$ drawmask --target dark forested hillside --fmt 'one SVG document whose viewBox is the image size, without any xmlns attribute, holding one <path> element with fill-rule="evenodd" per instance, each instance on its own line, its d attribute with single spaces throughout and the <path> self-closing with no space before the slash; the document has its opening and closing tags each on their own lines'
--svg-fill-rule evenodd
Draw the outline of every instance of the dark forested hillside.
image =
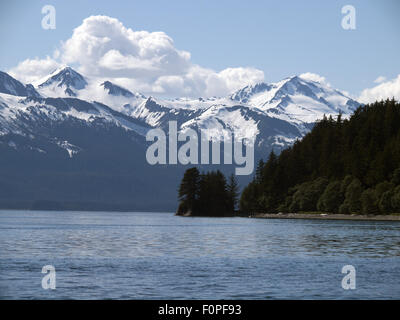
<svg viewBox="0 0 400 320">
<path fill-rule="evenodd" d="M 400 211 L 400 104 L 393 99 L 359 107 L 348 120 L 343 120 L 340 114 L 337 119 L 325 118 L 318 122 L 310 133 L 277 156 L 272 152 L 266 162 L 259 162 L 254 180 L 244 189 L 240 201 L 240 210 L 248 213 L 263 212 L 286 212 L 319 211 L 333 213 L 342 213 L 385 214 Z"/>
</svg>

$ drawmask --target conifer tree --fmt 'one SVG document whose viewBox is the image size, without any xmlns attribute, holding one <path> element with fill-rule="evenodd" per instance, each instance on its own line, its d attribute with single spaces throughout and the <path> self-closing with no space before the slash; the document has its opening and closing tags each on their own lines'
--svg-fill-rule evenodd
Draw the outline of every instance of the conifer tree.
<svg viewBox="0 0 400 320">
<path fill-rule="evenodd" d="M 228 204 L 228 209 L 232 214 L 235 212 L 238 201 L 239 191 L 238 183 L 234 174 L 230 174 L 227 186 Z"/>
<path fill-rule="evenodd" d="M 196 203 L 198 199 L 199 188 L 200 178 L 200 174 L 197 168 L 193 167 L 185 171 L 184 176 L 181 182 L 178 195 L 180 201 L 180 205 L 178 209 L 178 214 L 182 214 L 188 212 L 194 213 L 197 208 Z"/>
</svg>

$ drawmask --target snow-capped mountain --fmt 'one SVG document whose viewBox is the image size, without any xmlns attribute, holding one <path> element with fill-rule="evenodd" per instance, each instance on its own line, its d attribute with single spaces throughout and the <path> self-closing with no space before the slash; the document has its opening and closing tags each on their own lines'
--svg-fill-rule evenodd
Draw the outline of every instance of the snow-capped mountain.
<svg viewBox="0 0 400 320">
<path fill-rule="evenodd" d="M 227 130 L 234 133 L 236 138 L 244 138 L 250 140 L 257 136 L 256 143 L 259 149 L 271 150 L 272 147 L 277 151 L 292 144 L 297 139 L 301 138 L 305 132 L 308 132 L 312 126 L 308 124 L 297 125 L 280 119 L 270 117 L 258 109 L 236 104 L 230 101 L 223 101 L 227 104 L 212 104 L 209 100 L 190 102 L 194 104 L 193 106 L 186 101 L 186 106 L 179 105 L 175 108 L 171 105 L 162 105 L 163 101 L 159 101 L 150 97 L 132 110 L 126 109 L 132 117 L 143 121 L 153 127 L 159 127 L 167 130 L 169 121 L 176 121 L 179 129 L 184 131 L 189 128 L 204 131 L 209 138 L 219 138 L 224 136 L 224 131 Z"/>
<path fill-rule="evenodd" d="M 135 94 L 128 90 L 122 87 L 112 83 L 110 81 L 106 81 L 102 83 L 101 84 L 101 85 L 107 93 L 113 96 L 122 96 L 128 98 L 134 98 L 139 99 L 139 98 L 143 99 L 147 98 L 145 96 L 139 93 L 135 93 Z"/>
<path fill-rule="evenodd" d="M 169 121 L 177 121 L 180 131 L 189 128 L 205 130 L 216 135 L 224 129 L 231 129 L 238 138 L 249 138 L 257 136 L 257 145 L 261 148 L 279 150 L 290 145 L 309 131 L 315 121 L 329 115 L 335 116 L 341 113 L 345 116 L 350 115 L 360 104 L 324 82 L 313 81 L 301 76 L 290 77 L 276 83 L 260 83 L 246 86 L 226 97 L 200 98 L 196 99 L 182 98 L 168 100 L 145 96 L 108 81 L 97 82 L 81 75 L 70 67 L 57 69 L 37 84 L 37 91 L 30 85 L 25 86 L 4 72 L 0 74 L 0 91 L 15 96 L 27 96 L 39 98 L 41 93 L 42 99 L 19 99 L 11 97 L 0 96 L 0 101 L 4 106 L 0 113 L 1 132 L 9 132 L 9 128 L 16 128 L 16 114 L 47 108 L 48 116 L 54 116 L 54 106 L 49 98 L 59 98 L 63 103 L 70 104 L 72 100 L 62 100 L 61 98 L 76 97 L 75 102 L 91 104 L 92 108 L 83 111 L 72 108 L 65 110 L 58 110 L 58 117 L 67 116 L 90 122 L 93 118 L 100 117 L 104 120 L 119 125 L 128 122 L 137 121 L 148 127 L 156 127 L 167 128 Z M 145 130 L 136 130 L 138 134 L 143 134 Z M 14 124 L 6 125 L 7 120 Z M 128 123 L 125 128 L 133 127 Z M 104 107 L 99 109 L 101 103 Z"/>
<path fill-rule="evenodd" d="M 40 92 L 45 96 L 58 97 L 62 97 L 66 96 L 75 97 L 77 96 L 77 91 L 85 88 L 88 84 L 84 77 L 70 67 L 64 67 L 55 70 L 45 79 L 40 82 L 37 87 L 39 92 Z"/>
<path fill-rule="evenodd" d="M 105 105 L 98 102 L 89 102 L 75 98 L 55 98 L 21 97 L 5 94 L 0 94 L 0 135 L 12 134 L 29 135 L 35 135 L 35 130 L 39 125 L 46 124 L 51 126 L 55 123 L 74 121 L 79 121 L 85 125 L 92 126 L 100 123 L 122 128 L 126 130 L 132 131 L 141 136 L 144 136 L 150 128 L 145 122 L 129 117 L 114 110 Z"/>
<path fill-rule="evenodd" d="M 168 100 L 145 96 L 106 80 L 101 82 L 84 77 L 69 66 L 56 70 L 37 84 L 37 91 L 30 85 L 26 86 L 5 73 L 0 74 L 0 91 L 16 97 L 0 97 L 3 107 L 0 113 L 1 132 L 8 132 L 8 127 L 15 127 L 15 115 L 30 110 L 39 110 L 46 105 L 49 117 L 53 115 L 54 107 L 50 98 L 58 98 L 65 103 L 73 101 L 60 98 L 76 97 L 80 104 L 87 103 L 94 107 L 81 111 L 75 109 L 59 110 L 65 116 L 71 116 L 88 122 L 95 117 L 100 117 L 117 125 L 122 125 L 121 116 L 125 117 L 123 121 L 137 121 L 146 126 L 167 128 L 169 121 L 177 121 L 180 130 L 191 128 L 217 133 L 224 129 L 231 129 L 237 137 L 246 138 L 257 137 L 260 148 L 274 148 L 278 151 L 305 135 L 317 120 L 330 115 L 335 116 L 341 113 L 345 116 L 350 115 L 360 104 L 324 82 L 314 81 L 301 76 L 292 76 L 276 83 L 260 83 L 246 86 L 226 97 L 200 98 L 196 99 L 182 98 Z M 43 99 L 17 99 L 16 96 L 40 97 L 39 91 Z M 10 120 L 14 124 L 7 126 L 6 119 Z M 99 110 L 99 104 L 105 106 Z M 138 134 L 145 132 L 139 129 Z M 125 128 L 131 128 L 128 123 Z"/>
<path fill-rule="evenodd" d="M 149 129 L 157 127 L 168 133 L 169 121 L 176 121 L 181 132 L 190 128 L 205 131 L 209 137 L 217 138 L 223 136 L 222 131 L 228 129 L 237 137 L 255 140 L 255 159 L 265 158 L 271 150 L 277 152 L 293 144 L 297 139 L 301 139 L 324 114 L 335 116 L 341 113 L 346 117 L 360 104 L 323 82 L 313 81 L 297 75 L 272 84 L 261 83 L 247 86 L 225 97 L 163 99 L 147 96 L 106 80 L 98 80 L 85 77 L 68 66 L 56 71 L 33 85 L 25 85 L 3 72 L 0 73 L 0 182 L 0 188 L 11 191 L 0 194 L 0 204 L 14 197 L 18 203 L 26 199 L 55 199 L 78 201 L 82 198 L 86 201 L 101 202 L 108 191 L 108 185 L 112 186 L 115 203 L 128 202 L 130 208 L 145 208 L 155 210 L 149 203 L 156 204 L 148 197 L 158 191 L 166 197 L 158 197 L 159 208 L 165 208 L 165 203 L 170 203 L 170 208 L 175 209 L 175 191 L 185 166 L 150 166 L 146 161 L 146 149 L 149 144 L 145 137 Z M 70 182 L 55 187 L 56 176 Z M 155 179 L 160 182 L 156 186 L 151 182 Z M 225 166 L 220 170 L 230 170 Z M 17 196 L 18 190 L 24 191 Z"/>
<path fill-rule="evenodd" d="M 139 101 L 135 104 L 127 104 L 121 112 L 142 120 L 152 126 L 163 127 L 171 120 L 177 121 L 182 130 L 189 127 L 217 132 L 227 128 L 234 130 L 238 136 L 248 138 L 257 135 L 260 147 L 274 147 L 278 150 L 291 144 L 297 139 L 302 137 L 312 128 L 312 124 L 326 116 L 336 116 L 340 113 L 347 118 L 360 104 L 339 91 L 324 83 L 303 78 L 299 76 L 293 76 L 276 83 L 269 84 L 261 83 L 246 86 L 227 97 L 215 98 L 200 98 L 196 99 L 182 98 L 171 100 L 164 100 L 151 97 L 145 100 Z M 268 127 L 264 124 L 268 122 Z"/>
<path fill-rule="evenodd" d="M 3 93 L 17 96 L 21 96 L 28 97 L 26 96 L 40 97 L 40 95 L 31 84 L 24 85 L 19 81 L 15 79 L 6 73 L 0 71 L 0 93 Z"/>
<path fill-rule="evenodd" d="M 336 115 L 340 113 L 347 115 L 351 114 L 359 105 L 359 103 L 337 90 L 330 87 L 330 86 L 320 82 L 308 80 L 298 76 L 293 76 L 276 83 L 270 85 L 263 83 L 247 86 L 231 95 L 231 99 L 235 101 L 256 107 L 272 117 L 296 123 L 304 122 L 309 123 L 314 122 L 326 115 Z"/>
</svg>

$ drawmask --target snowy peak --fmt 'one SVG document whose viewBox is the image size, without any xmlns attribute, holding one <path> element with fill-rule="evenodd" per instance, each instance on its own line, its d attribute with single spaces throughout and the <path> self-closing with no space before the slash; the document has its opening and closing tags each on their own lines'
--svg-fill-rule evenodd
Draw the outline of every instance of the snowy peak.
<svg viewBox="0 0 400 320">
<path fill-rule="evenodd" d="M 87 86 L 87 82 L 84 77 L 70 67 L 63 67 L 65 68 L 55 70 L 45 81 L 38 85 L 39 90 L 44 91 L 47 95 L 52 96 L 56 95 L 76 96 L 76 90 L 82 90 Z"/>
<path fill-rule="evenodd" d="M 294 124 L 313 123 L 327 115 L 334 116 L 338 114 L 349 115 L 358 107 L 359 103 L 332 87 L 321 77 L 311 74 L 305 74 L 298 76 L 292 76 L 275 83 L 259 83 L 246 86 L 227 97 L 202 98 L 194 99 L 187 98 L 169 99 L 156 99 L 157 104 L 170 110 L 165 113 L 180 109 L 185 109 L 191 111 L 209 108 L 215 106 L 223 107 L 228 106 L 240 105 L 259 110 L 270 117 L 290 122 Z M 88 82 L 84 77 L 70 67 L 65 67 L 55 71 L 38 85 L 38 90 L 44 97 L 77 97 L 81 99 L 100 101 L 118 111 L 130 116 L 139 114 L 157 112 L 151 111 L 152 105 L 143 94 L 131 91 L 110 81 L 97 82 L 93 81 Z M 155 118 L 159 120 L 161 114 L 147 116 L 151 120 L 151 124 L 156 123 Z"/>
<path fill-rule="evenodd" d="M 40 95 L 34 88 L 31 84 L 26 85 L 26 86 L 6 73 L 0 71 L 0 93 L 4 93 L 17 96 L 34 97 L 40 97 Z"/>
<path fill-rule="evenodd" d="M 315 122 L 326 116 L 335 116 L 342 112 L 344 117 L 350 115 L 360 104 L 338 90 L 334 89 L 322 78 L 315 77 L 311 74 L 289 77 L 275 83 L 260 83 L 249 85 L 226 97 L 196 98 L 182 97 L 174 99 L 166 99 L 149 97 L 136 93 L 104 79 L 85 78 L 69 66 L 57 70 L 37 83 L 38 93 L 32 85 L 25 85 L 5 73 L 0 72 L 0 137 L 11 133 L 26 136 L 39 135 L 56 124 L 64 123 L 71 128 L 77 125 L 86 129 L 94 128 L 98 129 L 107 128 L 121 129 L 129 133 L 135 133 L 135 138 L 142 139 L 150 128 L 168 129 L 170 121 L 176 121 L 180 132 L 190 128 L 206 131 L 210 137 L 220 137 L 226 128 L 233 131 L 236 137 L 249 139 L 257 136 L 256 149 L 263 154 L 272 148 L 279 150 L 291 145 L 310 131 Z M 51 144 L 57 140 L 57 147 L 68 151 L 69 158 L 82 151 L 80 144 L 72 144 L 67 136 L 61 140 L 56 137 L 51 137 Z M 21 96 L 28 97 L 21 100 Z"/>
<path fill-rule="evenodd" d="M 274 98 L 277 99 L 286 95 L 302 95 L 318 100 L 322 95 L 333 94 L 338 94 L 344 96 L 343 94 L 338 91 L 332 89 L 326 84 L 320 82 L 304 79 L 298 76 L 293 76 L 288 78 L 287 78 L 280 82 L 280 86 L 276 93 Z"/>
<path fill-rule="evenodd" d="M 261 110 L 272 117 L 296 123 L 304 122 L 309 123 L 314 122 L 326 115 L 336 115 L 340 113 L 350 115 L 360 104 L 339 91 L 334 89 L 328 84 L 323 81 L 315 81 L 298 76 L 292 76 L 275 83 L 270 84 L 262 83 L 247 86 L 231 95 L 230 99 Z"/>
<path fill-rule="evenodd" d="M 133 97 L 133 93 L 128 90 L 114 84 L 109 81 L 106 81 L 101 84 L 101 85 L 108 93 L 108 94 L 116 96 L 120 96 L 129 97 L 127 98 Z"/>
<path fill-rule="evenodd" d="M 140 93 L 135 93 L 135 94 L 128 90 L 109 81 L 104 81 L 106 82 L 101 83 L 101 85 L 108 94 L 114 96 L 122 96 L 128 98 L 140 98 L 145 99 L 145 96 Z"/>
<path fill-rule="evenodd" d="M 84 126 L 98 126 L 101 128 L 112 126 L 124 129 L 128 131 L 132 131 L 139 135 L 144 136 L 149 128 L 145 122 L 116 111 L 104 104 L 97 102 L 90 102 L 76 98 L 53 98 L 31 97 L 23 98 L 0 93 L 0 137 L 5 134 L 10 133 L 25 135 L 36 132 L 37 134 L 41 134 L 41 130 L 37 131 L 39 127 L 44 126 L 42 129 L 47 130 L 51 129 L 54 123 L 77 123 Z"/>
<path fill-rule="evenodd" d="M 254 85 L 249 85 L 233 93 L 229 98 L 240 103 L 247 103 L 252 96 L 258 93 L 259 93 L 271 90 L 271 86 L 265 83 L 258 83 Z"/>
</svg>

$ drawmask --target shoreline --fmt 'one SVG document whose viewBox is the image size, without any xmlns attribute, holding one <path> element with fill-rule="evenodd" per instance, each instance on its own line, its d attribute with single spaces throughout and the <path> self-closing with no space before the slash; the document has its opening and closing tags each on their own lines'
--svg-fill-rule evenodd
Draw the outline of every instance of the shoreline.
<svg viewBox="0 0 400 320">
<path fill-rule="evenodd" d="M 400 221 L 400 215 L 362 215 L 354 214 L 350 215 L 342 214 L 328 214 L 306 213 L 281 213 L 275 214 L 262 213 L 253 215 L 247 217 L 249 218 L 264 219 L 308 219 L 331 220 L 350 220 L 373 221 Z"/>
</svg>

